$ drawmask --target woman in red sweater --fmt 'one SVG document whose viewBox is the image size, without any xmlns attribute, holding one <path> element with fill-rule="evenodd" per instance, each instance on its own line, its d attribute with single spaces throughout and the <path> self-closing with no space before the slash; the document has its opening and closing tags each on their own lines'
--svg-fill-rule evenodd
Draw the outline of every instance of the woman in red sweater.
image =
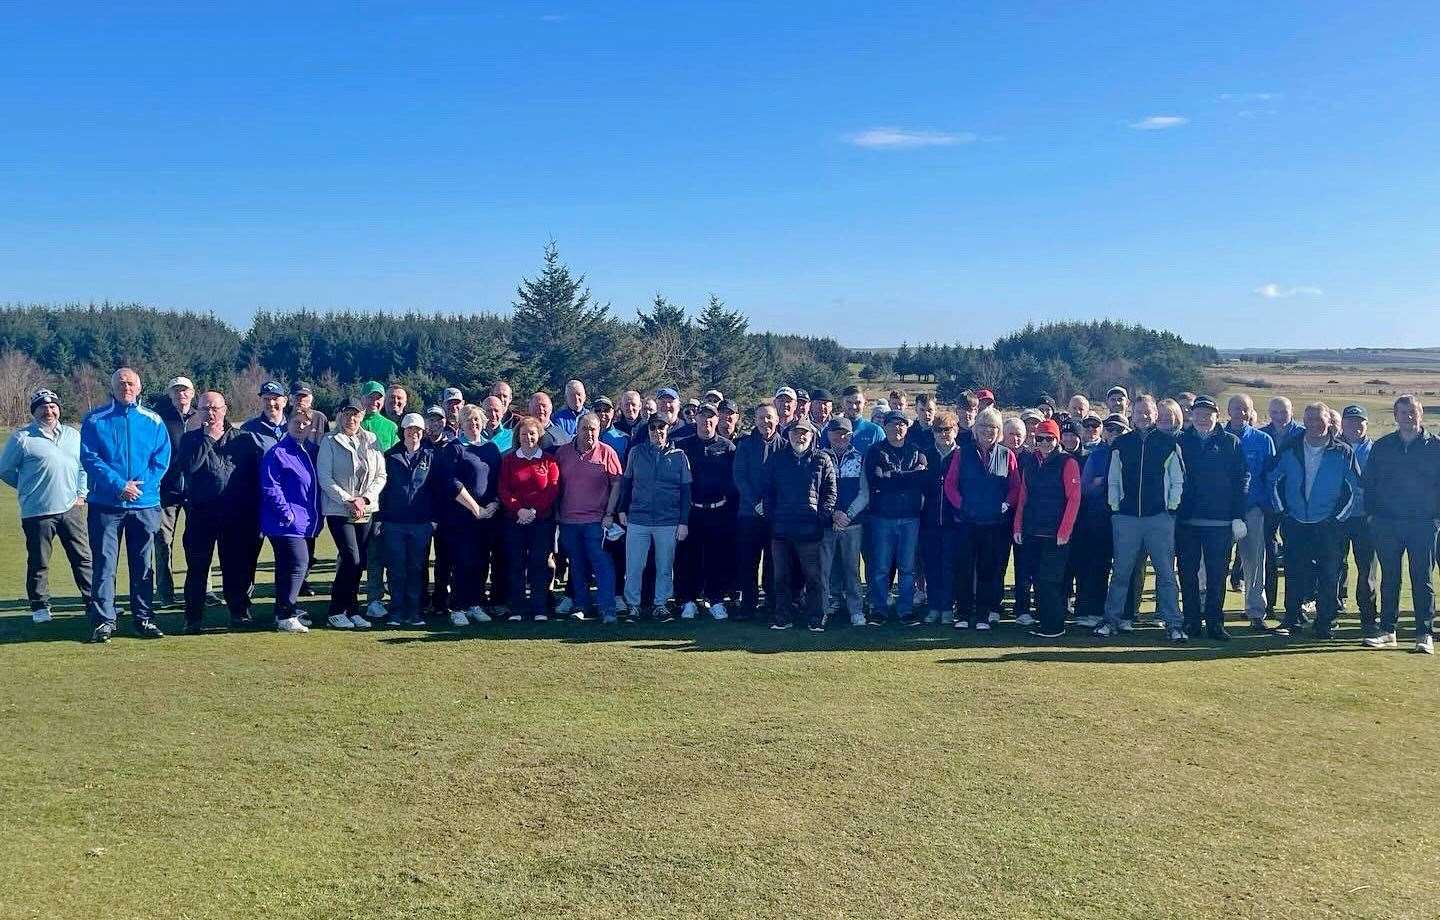
<svg viewBox="0 0 1440 920">
<path fill-rule="evenodd" d="M 514 431 L 516 447 L 502 456 L 498 488 L 499 499 L 505 513 L 505 534 L 509 559 L 510 621 L 522 620 L 527 583 L 529 590 L 529 607 L 536 622 L 548 620 L 549 586 L 551 578 L 550 555 L 554 547 L 555 529 L 554 507 L 559 495 L 559 468 L 554 458 L 543 452 L 539 445 L 542 433 L 539 421 L 530 416 L 519 419 Z"/>
</svg>

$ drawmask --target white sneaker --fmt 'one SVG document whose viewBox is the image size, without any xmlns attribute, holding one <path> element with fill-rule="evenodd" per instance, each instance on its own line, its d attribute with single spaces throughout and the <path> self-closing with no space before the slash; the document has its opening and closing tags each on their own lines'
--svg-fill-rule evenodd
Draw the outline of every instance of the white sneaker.
<svg viewBox="0 0 1440 920">
<path fill-rule="evenodd" d="M 1093 629 L 1101 624 L 1103 618 L 1090 615 L 1076 618 L 1075 623 L 1077 627 Z"/>
<path fill-rule="evenodd" d="M 1188 641 L 1188 636 L 1184 630 L 1180 628 L 1171 628 L 1168 633 L 1170 641 L 1181 643 Z"/>
<path fill-rule="evenodd" d="M 299 617 L 289 617 L 277 621 L 276 626 L 277 631 L 289 633 L 305 633 L 309 632 L 309 628 L 300 622 Z"/>
<path fill-rule="evenodd" d="M 850 615 L 850 623 L 852 627 L 863 627 L 867 625 L 867 621 L 863 613 L 858 613 Z"/>
<path fill-rule="evenodd" d="M 988 614 L 987 621 L 990 625 L 994 625 L 1000 623 L 1000 616 L 999 612 L 993 611 Z"/>
<path fill-rule="evenodd" d="M 463 616 L 468 617 L 471 622 L 477 624 L 489 623 L 492 619 L 488 613 L 480 606 L 476 605 L 463 612 Z"/>
<path fill-rule="evenodd" d="M 1396 635 L 1393 631 L 1363 638 L 1362 643 L 1365 647 L 1372 648 L 1394 648 L 1398 646 Z"/>
<path fill-rule="evenodd" d="M 723 602 L 711 605 L 709 609 L 709 613 L 714 620 L 724 620 L 728 618 L 728 612 Z"/>
<path fill-rule="evenodd" d="M 1035 619 L 1030 613 L 1023 613 L 1016 618 L 1016 625 L 1022 627 L 1029 627 L 1035 625 L 1037 621 Z"/>
<path fill-rule="evenodd" d="M 469 621 L 465 612 L 456 610 L 458 611 L 452 611 L 449 618 L 452 625 L 457 627 L 461 627 L 469 625 Z"/>
<path fill-rule="evenodd" d="M 1116 630 L 1108 623 L 1102 623 L 1092 631 L 1094 636 L 1101 637 L 1109 637 L 1115 634 Z"/>
<path fill-rule="evenodd" d="M 549 616 L 545 613 L 540 613 L 535 615 L 534 622 L 548 622 Z"/>
<path fill-rule="evenodd" d="M 977 621 L 974 628 L 979 631 L 987 631 L 991 629 L 991 622 L 987 620 L 982 621 Z"/>
<path fill-rule="evenodd" d="M 1121 632 L 1129 633 L 1134 631 L 1135 627 L 1134 622 L 1127 620 L 1121 620 L 1118 629 Z"/>
<path fill-rule="evenodd" d="M 697 605 L 692 601 L 686 603 L 683 607 L 680 615 L 681 619 L 690 620 L 694 619 L 698 612 Z"/>
<path fill-rule="evenodd" d="M 370 621 L 360 614 L 353 614 L 349 616 L 353 627 L 359 629 L 370 629 L 372 625 Z"/>
<path fill-rule="evenodd" d="M 387 609 L 381 601 L 377 600 L 369 603 L 367 607 L 366 614 L 370 620 L 383 620 L 387 615 Z"/>
<path fill-rule="evenodd" d="M 1418 653 L 1430 655 L 1434 655 L 1434 645 L 1432 635 L 1418 636 L 1415 644 L 1414 651 Z"/>
<path fill-rule="evenodd" d="M 575 606 L 573 600 L 568 596 L 563 596 L 561 600 L 557 603 L 555 610 L 557 616 L 565 616 L 571 613 Z"/>
<path fill-rule="evenodd" d="M 953 628 L 957 630 L 964 630 L 969 628 L 970 624 L 968 620 L 960 619 L 954 622 Z"/>
<path fill-rule="evenodd" d="M 36 624 L 46 623 L 52 621 L 53 617 L 50 608 L 46 607 L 32 611 L 32 622 Z"/>
<path fill-rule="evenodd" d="M 354 625 L 346 615 L 340 614 L 328 616 L 327 621 L 330 627 L 345 630 L 350 630 L 354 629 Z"/>
</svg>

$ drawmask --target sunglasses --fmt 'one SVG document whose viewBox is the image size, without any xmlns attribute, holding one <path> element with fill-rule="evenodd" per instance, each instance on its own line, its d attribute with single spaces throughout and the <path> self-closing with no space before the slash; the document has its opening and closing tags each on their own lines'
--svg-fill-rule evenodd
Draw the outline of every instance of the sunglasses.
<svg viewBox="0 0 1440 920">
<path fill-rule="evenodd" d="M 1038 443 L 1044 443 L 1053 442 L 1057 439 L 1048 435 L 1038 435 L 1033 439 Z"/>
</svg>

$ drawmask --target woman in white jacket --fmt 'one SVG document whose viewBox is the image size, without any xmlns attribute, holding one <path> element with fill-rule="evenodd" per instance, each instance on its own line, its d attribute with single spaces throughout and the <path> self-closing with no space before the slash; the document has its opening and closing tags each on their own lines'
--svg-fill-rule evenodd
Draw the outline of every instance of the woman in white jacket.
<svg viewBox="0 0 1440 920">
<path fill-rule="evenodd" d="M 363 411 L 357 400 L 349 400 L 340 409 L 336 429 L 324 437 L 319 446 L 316 464 L 322 514 L 337 547 L 337 571 L 332 585 L 328 622 L 330 626 L 341 629 L 370 628 L 372 624 L 359 613 L 357 594 L 360 578 L 366 570 L 371 530 L 380 495 L 386 481 L 386 465 L 372 434 L 360 427 Z"/>
</svg>

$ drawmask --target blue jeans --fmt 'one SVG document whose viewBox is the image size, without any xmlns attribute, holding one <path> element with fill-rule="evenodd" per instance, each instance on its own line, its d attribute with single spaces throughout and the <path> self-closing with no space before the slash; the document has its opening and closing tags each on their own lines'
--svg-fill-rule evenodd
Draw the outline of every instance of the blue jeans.
<svg viewBox="0 0 1440 920">
<path fill-rule="evenodd" d="M 677 525 L 656 526 L 631 523 L 627 525 L 625 599 L 628 608 L 639 611 L 644 570 L 653 545 L 655 560 L 655 583 L 654 604 L 658 607 L 667 603 L 673 591 L 673 570 L 677 539 Z"/>
<path fill-rule="evenodd" d="M 116 618 L 115 605 L 116 585 L 121 537 L 123 531 L 128 561 L 131 611 L 136 624 L 148 621 L 153 613 L 154 573 L 152 552 L 154 539 L 161 526 L 161 509 L 157 507 L 142 509 L 107 508 L 91 504 L 88 515 L 88 536 L 93 555 L 93 579 L 92 594 L 87 610 L 92 625 L 98 626 L 102 622 L 114 623 Z"/>
<path fill-rule="evenodd" d="M 915 562 L 919 531 L 919 518 L 894 518 L 872 517 L 870 521 L 871 533 L 871 559 L 867 560 L 871 615 L 878 619 L 884 618 L 888 605 L 888 574 L 893 565 L 898 575 L 897 617 L 909 617 L 913 612 Z"/>
<path fill-rule="evenodd" d="M 589 580 L 593 573 L 597 594 L 597 606 L 602 616 L 615 615 L 615 574 L 611 558 L 604 545 L 604 528 L 599 522 L 570 524 L 562 522 L 559 526 L 560 543 L 570 561 L 570 587 L 572 601 L 582 612 L 589 604 Z"/>
</svg>

